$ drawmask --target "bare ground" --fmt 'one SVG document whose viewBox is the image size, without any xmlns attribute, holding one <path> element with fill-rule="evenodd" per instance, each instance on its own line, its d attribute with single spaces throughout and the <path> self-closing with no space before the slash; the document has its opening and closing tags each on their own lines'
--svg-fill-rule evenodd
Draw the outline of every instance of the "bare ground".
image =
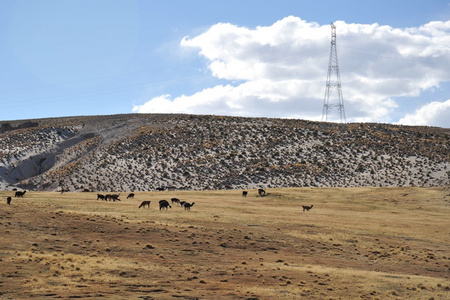
<svg viewBox="0 0 450 300">
<path fill-rule="evenodd" d="M 13 198 L 11 206 L 6 204 L 6 198 L 13 192 L 0 192 L 0 299 L 104 298 L 161 299 L 386 299 L 450 299 L 450 190 L 446 188 L 294 188 L 267 190 L 269 196 L 259 197 L 253 189 L 245 199 L 239 190 L 192 192 L 138 192 L 133 200 L 122 194 L 120 203 L 97 200 L 95 193 L 67 193 L 27 192 L 23 199 Z M 175 204 L 167 211 L 158 211 L 157 201 L 174 197 L 196 203 L 188 212 Z M 152 200 L 150 208 L 137 209 L 142 200 Z M 302 212 L 301 205 L 314 204 L 309 212 Z"/>
</svg>

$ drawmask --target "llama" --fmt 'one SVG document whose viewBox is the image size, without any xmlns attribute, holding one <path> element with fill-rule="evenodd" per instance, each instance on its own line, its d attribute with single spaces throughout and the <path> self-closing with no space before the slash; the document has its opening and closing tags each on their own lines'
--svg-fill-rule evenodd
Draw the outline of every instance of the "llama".
<svg viewBox="0 0 450 300">
<path fill-rule="evenodd" d="M 186 210 L 190 210 L 190 209 L 195 203 L 196 202 L 192 202 L 191 204 L 187 202 L 185 203 L 184 204 L 184 209 Z"/>
<path fill-rule="evenodd" d="M 15 193 L 15 197 L 22 198 L 23 198 L 24 194 L 25 196 L 26 191 L 20 192 L 22 191 L 16 191 Z"/>
<path fill-rule="evenodd" d="M 242 194 L 243 197 L 246 197 L 248 193 L 248 191 L 243 191 Z"/>
<path fill-rule="evenodd" d="M 177 198 L 171 198 L 171 202 L 172 204 L 177 203 L 175 204 L 180 204 L 180 200 Z"/>
<path fill-rule="evenodd" d="M 142 207 L 146 208 L 145 207 L 146 205 L 148 209 L 149 209 L 151 201 L 144 201 L 140 204 L 139 209 Z"/>
<path fill-rule="evenodd" d="M 105 201 L 121 201 L 118 197 L 120 196 L 120 192 L 119 194 L 109 194 L 105 195 Z"/>
<path fill-rule="evenodd" d="M 260 188 L 259 190 L 258 188 L 258 192 L 259 196 L 263 197 L 266 196 L 266 191 L 265 190 Z"/>
<path fill-rule="evenodd" d="M 127 197 L 127 199 L 131 199 L 129 198 L 134 199 L 135 194 L 134 193 L 130 193 Z"/>
<path fill-rule="evenodd" d="M 8 196 L 7 199 L 7 204 L 10 205 L 12 200 L 12 197 Z"/>
<path fill-rule="evenodd" d="M 308 206 L 302 205 L 303 211 L 309 211 L 313 206 L 314 205 Z"/>
<path fill-rule="evenodd" d="M 169 207 L 170 208 L 172 207 L 170 206 L 168 201 L 166 200 L 160 200 L 159 203 L 159 210 L 161 210 L 165 208 L 167 211 Z"/>
<path fill-rule="evenodd" d="M 187 201 L 182 201 L 178 204 L 182 207 L 184 207 L 184 205 L 186 202 Z"/>
<path fill-rule="evenodd" d="M 117 201 L 121 201 L 119 198 L 120 194 L 113 194 L 112 193 L 111 198 L 114 202 Z"/>
<path fill-rule="evenodd" d="M 100 200 L 105 200 L 105 195 L 99 194 L 97 194 L 97 200 L 102 199 Z"/>
</svg>

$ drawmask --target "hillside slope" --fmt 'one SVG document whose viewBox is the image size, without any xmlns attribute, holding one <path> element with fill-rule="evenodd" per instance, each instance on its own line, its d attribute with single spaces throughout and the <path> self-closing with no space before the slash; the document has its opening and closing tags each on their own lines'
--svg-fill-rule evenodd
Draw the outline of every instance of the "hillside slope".
<svg viewBox="0 0 450 300">
<path fill-rule="evenodd" d="M 77 117 L 0 122 L 0 187 L 7 190 L 16 187 L 33 190 L 100 191 L 144 191 L 170 187 L 178 189 L 210 189 L 307 186 L 326 187 L 381 186 L 436 186 L 449 185 L 450 163 L 450 129 L 388 125 L 384 124 L 345 124 L 325 123 L 297 120 L 189 115 L 141 114 Z"/>
</svg>

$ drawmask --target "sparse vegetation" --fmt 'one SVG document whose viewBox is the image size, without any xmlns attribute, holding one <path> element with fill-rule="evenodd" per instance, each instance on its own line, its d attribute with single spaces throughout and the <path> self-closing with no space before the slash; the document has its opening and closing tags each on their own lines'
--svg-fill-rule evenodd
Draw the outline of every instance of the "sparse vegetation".
<svg viewBox="0 0 450 300">
<path fill-rule="evenodd" d="M 181 115 L 118 115 L 112 116 L 79 117 L 38 120 L 21 129 L 20 121 L 10 122 L 10 129 L 0 134 L 0 186 L 14 185 L 31 190 L 62 190 L 71 191 L 88 188 L 93 191 L 146 191 L 165 186 L 172 186 L 178 189 L 212 189 L 269 187 L 294 187 L 311 186 L 315 187 L 400 186 L 443 186 L 449 184 L 448 169 L 450 165 L 450 130 L 440 128 L 401 126 L 382 124 L 334 124 L 297 120 Z"/>
<path fill-rule="evenodd" d="M 7 205 L 5 200 L 0 203 L 0 297 L 7 299 L 95 298 L 216 299 L 362 299 L 449 299 L 450 243 L 450 192 L 449 188 L 301 188 L 267 189 L 266 197 L 260 197 L 255 189 L 249 190 L 246 198 L 242 197 L 242 191 L 191 191 L 137 192 L 134 198 L 118 202 L 97 200 L 97 193 L 31 192 Z M 166 200 L 172 197 L 197 204 L 189 211 L 176 204 L 168 211 L 159 211 L 158 204 L 142 210 L 137 207 L 144 199 L 157 204 L 163 193 Z M 1 191 L 0 198 L 5 199 L 12 191 Z M 302 205 L 312 205 L 313 209 L 303 213 Z"/>
</svg>

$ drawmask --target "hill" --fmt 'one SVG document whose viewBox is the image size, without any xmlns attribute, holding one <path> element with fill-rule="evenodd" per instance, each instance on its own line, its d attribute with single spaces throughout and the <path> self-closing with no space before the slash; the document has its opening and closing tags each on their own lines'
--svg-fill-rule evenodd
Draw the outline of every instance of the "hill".
<svg viewBox="0 0 450 300">
<path fill-rule="evenodd" d="M 342 124 L 280 119 L 187 115 L 153 114 L 126 114 L 123 115 L 73 117 L 0 122 L 0 187 L 4 189 L 21 188 L 29 190 L 63 191 L 148 191 L 158 189 L 199 190 L 207 189 L 297 187 L 426 186 L 438 186 L 449 185 L 450 161 L 450 129 L 427 127 L 400 126 L 384 124 Z"/>
</svg>

